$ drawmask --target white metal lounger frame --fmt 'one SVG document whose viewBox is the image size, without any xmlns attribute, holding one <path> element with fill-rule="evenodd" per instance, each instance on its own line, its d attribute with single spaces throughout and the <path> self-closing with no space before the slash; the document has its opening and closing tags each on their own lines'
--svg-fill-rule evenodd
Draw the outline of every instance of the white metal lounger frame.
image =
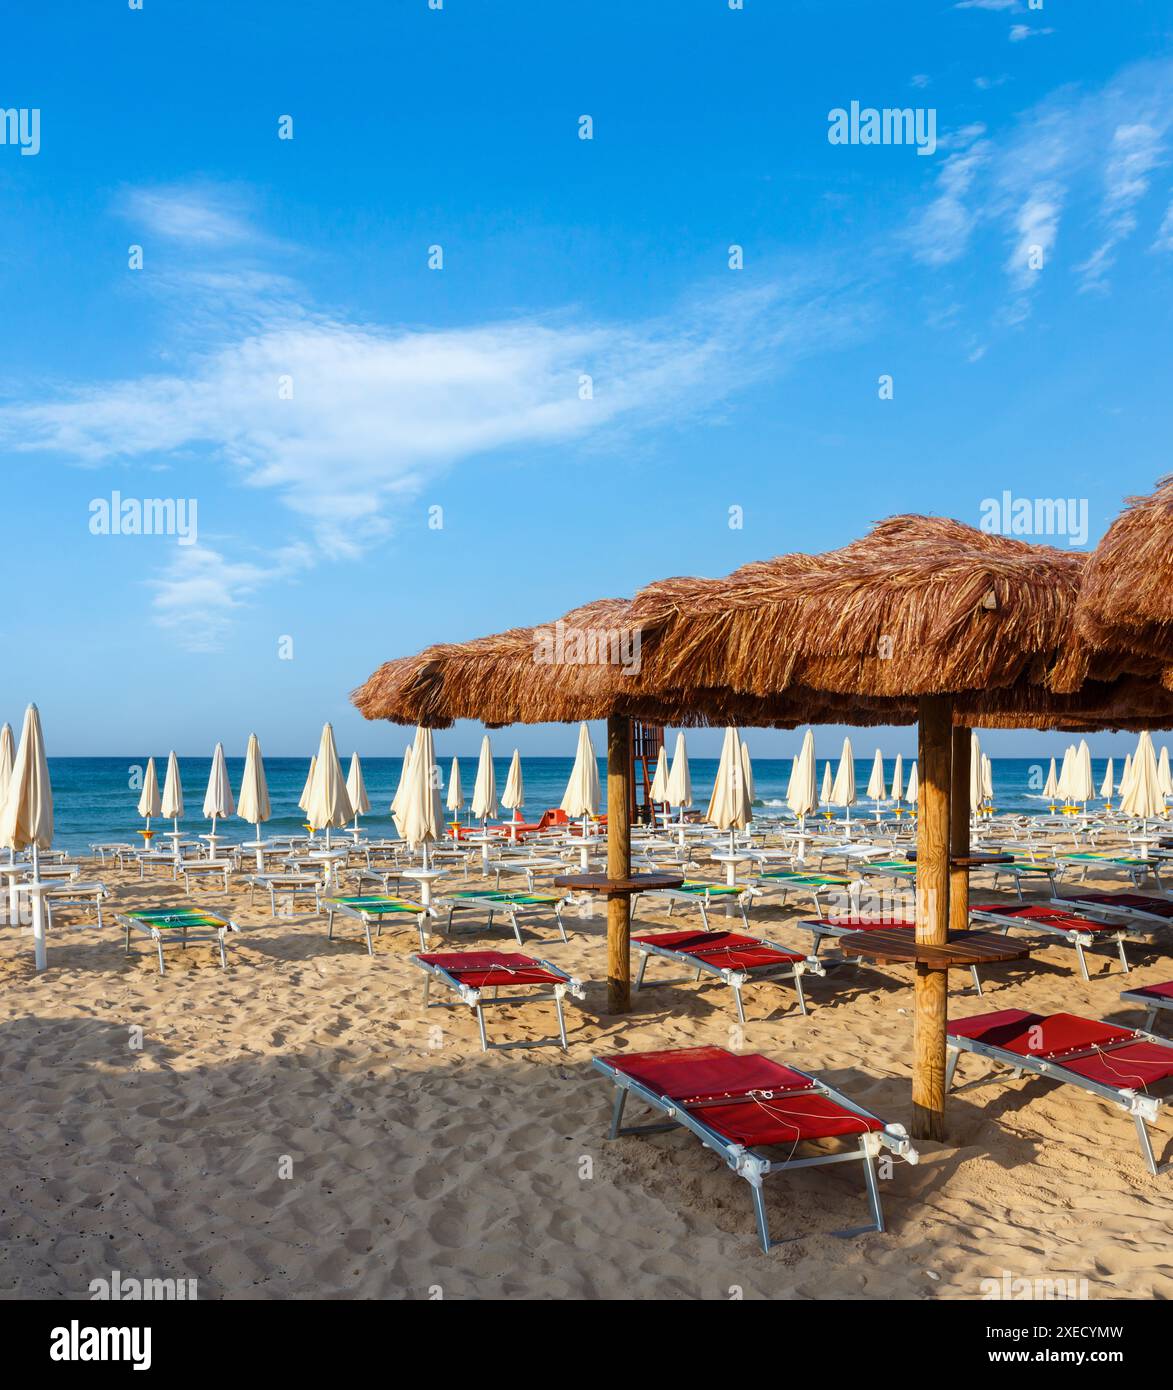
<svg viewBox="0 0 1173 1390">
<path fill-rule="evenodd" d="M 1015 891 L 1020 903 L 1025 901 L 1022 889 L 1022 877 L 1037 879 L 1044 876 L 1053 895 L 1058 891 L 1056 879 L 1057 868 L 1041 863 L 1025 863 L 1020 864 L 995 866 L 992 870 L 992 889 L 997 892 L 1001 878 L 1008 876 L 1013 879 Z"/>
<path fill-rule="evenodd" d="M 255 903 L 255 894 L 257 887 L 269 892 L 272 915 L 277 916 L 277 896 L 289 896 L 292 907 L 296 907 L 297 896 L 312 896 L 316 913 L 320 911 L 322 882 L 320 875 L 285 873 L 268 874 L 268 873 L 249 875 L 245 880 L 250 889 L 250 906 Z"/>
<path fill-rule="evenodd" d="M 949 1034 L 947 1041 L 946 1092 L 952 1088 L 962 1051 L 984 1057 L 1012 1069 L 1015 1080 L 1025 1072 L 1078 1087 L 1114 1105 L 1132 1117 L 1144 1159 L 1151 1175 L 1158 1176 L 1173 1167 L 1173 1163 L 1157 1164 L 1146 1124 L 1156 1124 L 1165 1102 L 1160 1098 L 1141 1093 L 1132 1088 L 1110 1086 L 1068 1071 L 1062 1062 L 1079 1060 L 1093 1055 L 1106 1054 L 1136 1042 L 1151 1042 L 1173 1051 L 1173 1044 L 1144 1030 L 1135 1030 L 1130 1037 L 1109 1042 L 1101 1046 L 1073 1048 L 1046 1058 L 1024 1055 L 975 1039 Z M 966 1087 L 984 1084 L 992 1078 L 988 1075 L 966 1083 Z"/>
<path fill-rule="evenodd" d="M 636 992 L 645 987 L 645 973 L 650 957 L 655 956 L 695 968 L 695 975 L 653 980 L 651 987 L 681 983 L 695 983 L 707 972 L 727 985 L 734 993 L 739 1022 L 746 1022 L 741 989 L 748 983 L 790 980 L 794 984 L 799 1009 L 803 1017 L 807 1014 L 802 978 L 805 972 L 825 976 L 825 968 L 812 956 L 803 960 L 782 962 L 759 968 L 721 968 L 678 947 L 663 946 L 632 938 L 631 945 L 641 956 L 634 987 Z M 757 944 L 793 955 L 787 948 L 762 938 L 754 938 Z"/>
<path fill-rule="evenodd" d="M 550 1045 L 553 1039 L 515 1041 L 508 1043 L 488 1043 L 484 1013 L 485 1007 L 517 1003 L 521 1004 L 548 999 L 555 1003 L 561 1048 L 564 1052 L 568 1049 L 562 1001 L 567 992 L 580 1000 L 586 997 L 583 983 L 546 960 L 531 959 L 533 964 L 559 977 L 551 989 L 523 994 L 500 996 L 499 989 L 508 985 L 504 980 L 502 986 L 485 985 L 477 988 L 467 985 L 443 967 L 413 955 L 410 960 L 425 972 L 423 991 L 423 1007 L 428 1008 L 456 1008 L 466 1005 L 474 1011 L 477 1020 L 482 1051 Z M 460 997 L 454 1001 L 430 1001 L 430 989 L 433 978 L 441 980 Z M 488 990 L 493 990 L 493 997 L 487 997 Z"/>
<path fill-rule="evenodd" d="M 448 918 L 444 929 L 447 934 L 452 932 L 453 915 L 456 911 L 468 908 L 479 908 L 487 910 L 486 930 L 492 929 L 494 916 L 498 913 L 509 914 L 511 928 L 518 944 L 524 945 L 518 921 L 518 914 L 534 913 L 548 909 L 552 910 L 562 940 L 565 944 L 568 940 L 562 916 L 562 908 L 567 900 L 565 896 L 552 903 L 508 903 L 490 893 L 483 896 L 478 895 L 467 897 L 441 897 L 435 904 L 438 910 L 448 909 Z"/>
<path fill-rule="evenodd" d="M 226 968 L 226 936 L 229 931 L 239 933 L 240 927 L 231 919 L 220 919 L 221 925 L 214 929 L 200 928 L 190 932 L 184 927 L 181 933 L 181 945 L 185 949 L 190 942 L 216 940 L 219 950 L 221 969 Z M 125 953 L 130 955 L 130 934 L 132 927 L 151 937 L 157 949 L 159 974 L 165 975 L 163 946 L 164 936 L 156 927 L 140 919 L 118 913 L 115 919 L 125 927 Z M 167 915 L 163 912 L 157 915 Z"/>
<path fill-rule="evenodd" d="M 999 912 L 982 911 L 970 909 L 970 916 L 972 920 L 999 926 L 1005 935 L 1013 928 L 1053 935 L 1075 947 L 1083 980 L 1090 982 L 1084 951 L 1104 939 L 1115 943 L 1123 971 L 1127 973 L 1131 970 L 1124 951 L 1124 942 L 1128 936 L 1127 930 L 1121 926 L 1109 936 L 1065 928 L 1036 919 L 1012 917 Z M 1098 920 L 1100 925 L 1111 926 L 1116 925 Z"/>
<path fill-rule="evenodd" d="M 52 911 L 54 903 L 63 906 L 73 906 L 91 909 L 96 913 L 97 925 L 100 929 L 103 925 L 102 903 L 109 895 L 109 890 L 102 881 L 67 881 L 45 889 L 43 895 L 48 915 L 47 928 L 52 929 Z"/>
<path fill-rule="evenodd" d="M 720 892 L 711 897 L 707 887 L 704 893 L 697 891 L 689 892 L 679 889 L 653 889 L 631 898 L 630 920 L 634 920 L 637 902 L 643 899 L 654 898 L 668 901 L 668 917 L 672 916 L 673 908 L 677 903 L 699 907 L 704 930 L 710 930 L 708 914 L 709 909 L 721 903 L 735 903 L 739 910 L 742 922 L 748 932 L 750 927 L 746 913 L 746 901 L 760 895 L 760 890 L 753 885 L 743 885 L 737 894 Z M 722 889 L 727 885 L 713 884 L 713 888 Z"/>
<path fill-rule="evenodd" d="M 1105 869 L 1113 869 L 1126 873 L 1134 888 L 1142 891 L 1146 876 L 1151 873 L 1158 891 L 1164 893 L 1166 889 L 1161 876 L 1161 862 L 1155 859 L 1141 860 L 1139 856 L 1128 856 L 1120 858 L 1106 855 L 1101 859 L 1092 861 L 1071 859 L 1058 856 L 1059 866 L 1056 872 L 1057 879 L 1061 880 L 1072 870 L 1079 868 L 1083 870 L 1078 881 L 1082 884 L 1086 879 L 1088 871 L 1101 865 Z"/>
<path fill-rule="evenodd" d="M 1142 991 L 1123 991 L 1120 996 L 1123 1001 L 1143 1006 L 1146 1010 L 1146 1017 L 1143 1025 L 1144 1031 L 1151 1031 L 1160 1011 L 1166 1009 L 1173 1009 L 1173 997 L 1165 997 L 1149 995 Z"/>
<path fill-rule="evenodd" d="M 431 909 L 424 909 L 417 913 L 408 911 L 383 913 L 369 913 L 360 908 L 341 903 L 328 901 L 327 906 L 328 928 L 328 941 L 333 939 L 334 922 L 335 914 L 339 912 L 358 918 L 363 926 L 368 954 L 374 956 L 371 928 L 371 920 L 374 919 L 376 924 L 376 936 L 380 936 L 384 917 L 409 917 L 418 932 L 421 952 L 427 950 L 424 928 L 424 920 L 433 914 Z"/>
<path fill-rule="evenodd" d="M 773 1173 L 813 1166 L 862 1160 L 873 1224 L 833 1232 L 843 1237 L 885 1230 L 874 1162 L 882 1147 L 914 1164 L 920 1159 L 903 1126 L 896 1123 L 859 1135 L 857 1149 L 782 1161 L 772 1160 L 717 1133 L 672 1097 L 660 1094 L 597 1057 L 592 1065 L 615 1084 L 616 1089 L 608 1138 L 668 1131 L 679 1125 L 689 1130 L 750 1185 L 759 1239 L 764 1252 L 769 1253 L 771 1244 L 762 1190 L 763 1179 Z M 757 1097 L 781 1100 L 792 1096 L 818 1094 L 867 1119 L 879 1121 L 879 1117 L 812 1075 L 797 1068 L 789 1068 L 810 1082 L 809 1086 L 753 1092 L 742 1096 L 718 1097 L 707 1104 L 745 1103 Z M 630 1093 L 667 1117 L 664 1122 L 623 1127 L 624 1106 Z M 704 1110 L 705 1101 L 692 1108 Z"/>
<path fill-rule="evenodd" d="M 759 876 L 755 883 L 756 893 L 781 892 L 779 907 L 786 907 L 790 892 L 804 893 L 809 895 L 816 913 L 824 916 L 826 912 L 820 894 L 845 894 L 848 908 L 852 910 L 857 903 L 864 884 L 859 880 L 851 880 L 842 884 L 825 884 L 803 883 L 770 878 L 769 872 Z M 813 878 L 826 877 L 843 877 L 839 875 L 820 874 L 816 872 L 809 876 Z"/>
</svg>

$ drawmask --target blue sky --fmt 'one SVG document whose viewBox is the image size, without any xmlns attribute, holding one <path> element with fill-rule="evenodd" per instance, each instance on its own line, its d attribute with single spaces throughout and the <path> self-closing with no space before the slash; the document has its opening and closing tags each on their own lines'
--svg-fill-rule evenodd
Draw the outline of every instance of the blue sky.
<svg viewBox="0 0 1173 1390">
<path fill-rule="evenodd" d="M 1091 545 L 1123 501 L 1169 470 L 1168 336 L 1173 275 L 1173 11 L 1139 1 L 1001 0 L 893 6 L 720 0 L 562 5 L 521 0 L 222 6 L 76 2 L 12 8 L 0 61 L 0 107 L 40 111 L 40 151 L 0 144 L 0 299 L 7 352 L 0 393 L 7 577 L 0 719 L 39 702 L 51 753 L 241 750 L 254 728 L 271 754 L 306 754 L 327 717 L 347 750 L 398 752 L 403 732 L 361 721 L 346 695 L 384 658 L 554 615 L 671 573 L 721 574 L 754 557 L 842 545 L 893 512 L 946 513 L 977 525 L 985 497 L 1086 498 Z M 113 494 L 196 500 L 199 538 L 91 535 L 91 503 Z M 851 104 L 933 110 L 937 149 L 828 143 L 828 112 Z M 537 727 L 501 737 L 530 753 L 570 753 L 572 731 Z M 1002 733 L 987 745 L 1006 754 L 1052 751 L 1059 738 Z M 749 741 L 761 756 L 794 752 L 799 734 L 759 731 Z M 441 754 L 475 749 L 470 727 L 438 736 Z M 913 749 L 907 729 L 882 740 L 891 753 Z M 719 735 L 700 734 L 695 751 L 715 753 Z"/>
</svg>

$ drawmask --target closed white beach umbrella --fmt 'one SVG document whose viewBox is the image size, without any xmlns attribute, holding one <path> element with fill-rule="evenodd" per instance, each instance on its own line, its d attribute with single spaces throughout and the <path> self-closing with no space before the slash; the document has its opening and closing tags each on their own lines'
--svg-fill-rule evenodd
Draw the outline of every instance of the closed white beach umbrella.
<svg viewBox="0 0 1173 1390">
<path fill-rule="evenodd" d="M 587 724 L 583 721 L 580 725 L 575 761 L 560 806 L 569 818 L 582 818 L 582 837 L 580 847 L 580 867 L 585 872 L 588 867 L 588 853 L 587 834 L 589 817 L 599 814 L 601 795 L 597 761 Z"/>
<path fill-rule="evenodd" d="M 137 806 L 137 813 L 146 819 L 145 829 L 149 833 L 151 818 L 161 816 L 161 798 L 154 758 L 150 756 L 148 760 L 141 793 Z M 146 837 L 149 843 L 149 835 Z"/>
<path fill-rule="evenodd" d="M 992 807 L 994 795 L 992 769 L 992 761 L 988 755 L 983 754 L 981 761 L 982 796 L 985 803 Z"/>
<path fill-rule="evenodd" d="M 487 819 L 496 815 L 498 810 L 495 773 L 489 736 L 486 734 L 483 738 L 479 756 L 477 772 L 471 805 L 472 814 L 484 823 Z"/>
<path fill-rule="evenodd" d="M 650 789 L 650 798 L 653 803 L 662 804 L 667 801 L 667 792 L 669 767 L 666 747 L 661 745 L 658 755 L 654 774 Z"/>
<path fill-rule="evenodd" d="M 237 807 L 237 815 L 254 827 L 257 872 L 264 872 L 263 850 L 260 846 L 261 840 L 260 825 L 271 818 L 271 806 L 263 760 L 257 736 L 253 733 L 249 736 L 245 764 Z"/>
<path fill-rule="evenodd" d="M 453 757 L 451 766 L 447 794 L 446 807 L 458 823 L 459 813 L 464 804 L 464 800 L 459 761 L 458 757 Z M 454 827 L 452 838 L 456 839 L 456 828 Z"/>
<path fill-rule="evenodd" d="M 971 732 L 969 795 L 971 815 L 979 816 L 982 808 L 981 757 L 980 741 L 976 732 Z"/>
<path fill-rule="evenodd" d="M 691 807 L 692 803 L 692 787 L 685 734 L 678 733 L 674 755 L 668 780 L 666 799 L 670 805 L 681 809 Z"/>
<path fill-rule="evenodd" d="M 752 764 L 747 744 L 740 739 L 741 760 L 747 803 L 751 809 L 751 821 L 753 804 L 755 797 L 755 788 Z"/>
<path fill-rule="evenodd" d="M 850 822 L 850 807 L 856 802 L 856 790 L 853 749 L 849 737 L 845 737 L 838 766 L 829 797 L 823 798 L 834 806 L 846 809 L 846 820 Z"/>
<path fill-rule="evenodd" d="M 443 831 L 443 814 L 434 764 L 434 749 L 432 729 L 421 726 L 417 728 L 406 785 L 403 790 L 400 812 L 403 838 L 413 847 L 422 846 L 425 871 L 428 867 L 427 852 L 429 845 L 439 839 Z"/>
<path fill-rule="evenodd" d="M 601 794 L 597 760 L 587 723 L 583 722 L 580 726 L 575 761 L 561 803 L 561 808 L 569 817 L 576 818 L 597 815 L 599 810 Z"/>
<path fill-rule="evenodd" d="M 1071 788 L 1076 750 L 1074 745 L 1069 745 L 1064 752 L 1057 783 L 1058 795 L 1068 804 L 1072 799 Z"/>
<path fill-rule="evenodd" d="M 741 752 L 741 742 L 736 728 L 727 727 L 713 790 L 705 817 L 717 830 L 730 830 L 732 851 L 734 832 L 747 826 L 752 818 L 752 807 L 749 800 Z"/>
<path fill-rule="evenodd" d="M 903 755 L 897 754 L 895 759 L 893 779 L 891 789 L 891 799 L 895 802 L 898 811 L 904 794 L 903 781 Z"/>
<path fill-rule="evenodd" d="M 503 806 L 514 813 L 510 822 L 510 838 L 516 842 L 516 824 L 519 820 L 518 811 L 524 803 L 524 782 L 519 752 L 515 747 L 501 800 Z"/>
<path fill-rule="evenodd" d="M 820 789 L 820 800 L 825 806 L 830 804 L 833 792 L 833 777 L 831 767 L 831 763 L 828 759 L 824 766 L 824 772 Z"/>
<path fill-rule="evenodd" d="M 1096 795 L 1091 762 L 1090 750 L 1086 740 L 1081 740 L 1076 752 L 1072 773 L 1071 784 L 1072 799 L 1085 804 Z"/>
<path fill-rule="evenodd" d="M 306 815 L 312 830 L 326 830 L 326 848 L 330 848 L 330 829 L 344 827 L 352 818 L 353 812 L 336 747 L 332 725 L 327 722 L 323 728 Z"/>
<path fill-rule="evenodd" d="M 413 752 L 413 745 L 406 745 L 399 780 L 390 805 L 390 814 L 398 835 L 402 836 L 401 818 L 402 814 L 402 799 L 408 782 Z"/>
<path fill-rule="evenodd" d="M 169 754 L 167 771 L 165 779 L 161 803 L 161 815 L 173 822 L 173 829 L 169 834 L 173 841 L 174 856 L 178 859 L 180 833 L 178 829 L 178 822 L 184 815 L 184 798 L 177 756 L 173 749 Z"/>
<path fill-rule="evenodd" d="M 1108 758 L 1105 775 L 1100 788 L 1100 797 L 1109 801 L 1114 791 L 1113 776 L 1113 758 Z"/>
<path fill-rule="evenodd" d="M 877 748 L 866 790 L 866 796 L 874 802 L 875 814 L 878 821 L 880 814 L 880 803 L 886 798 L 886 791 L 882 752 Z"/>
<path fill-rule="evenodd" d="M 815 765 L 815 744 L 813 731 L 807 728 L 800 752 L 795 764 L 787 797 L 787 805 L 799 822 L 798 862 L 802 862 L 805 857 L 805 818 L 817 811 L 819 802 L 816 788 Z"/>
<path fill-rule="evenodd" d="M 210 857 L 215 858 L 217 838 L 216 829 L 218 820 L 230 817 L 235 813 L 235 802 L 230 785 L 222 743 L 217 743 L 213 756 L 208 784 L 203 805 L 203 816 L 212 820 L 212 832 L 208 837 Z"/>
<path fill-rule="evenodd" d="M 1132 770 L 1132 753 L 1127 753 L 1120 781 L 1117 788 L 1119 796 L 1123 796 L 1130 781 Z"/>
<path fill-rule="evenodd" d="M 1053 756 L 1050 760 L 1049 772 L 1042 791 L 1043 797 L 1053 803 L 1059 795 L 1056 761 Z"/>
<path fill-rule="evenodd" d="M 1132 765 L 1132 770 L 1127 789 L 1123 791 L 1120 804 L 1121 809 L 1126 815 L 1138 818 L 1144 821 L 1164 814 L 1164 802 L 1159 785 L 1157 760 L 1149 731 L 1145 730 L 1140 737 Z"/>
<path fill-rule="evenodd" d="M 365 780 L 359 754 L 353 752 L 346 780 L 346 787 L 354 818 L 352 833 L 357 843 L 359 832 L 359 817 L 370 812 L 371 806 L 365 785 Z"/>
<path fill-rule="evenodd" d="M 303 812 L 307 811 L 316 771 L 317 758 L 315 754 L 311 759 L 306 780 L 297 805 Z"/>
<path fill-rule="evenodd" d="M 31 898 L 35 962 L 37 971 L 45 970 L 46 962 L 43 886 L 39 880 L 39 850 L 51 848 L 54 821 L 52 792 L 38 711 L 36 705 L 30 705 L 26 712 L 22 733 L 9 778 L 8 793 L 0 813 L 0 845 L 14 852 L 32 848 L 32 881 L 22 886 Z M 20 919 L 14 898 L 10 896 L 13 924 Z"/>
<path fill-rule="evenodd" d="M 1162 746 L 1158 763 L 1158 784 L 1163 797 L 1173 797 L 1173 777 L 1171 777 L 1169 751 L 1167 746 Z"/>
<path fill-rule="evenodd" d="M 906 794 L 906 799 L 910 806 L 917 805 L 919 797 L 919 781 L 917 764 L 914 760 L 910 769 Z"/>
</svg>

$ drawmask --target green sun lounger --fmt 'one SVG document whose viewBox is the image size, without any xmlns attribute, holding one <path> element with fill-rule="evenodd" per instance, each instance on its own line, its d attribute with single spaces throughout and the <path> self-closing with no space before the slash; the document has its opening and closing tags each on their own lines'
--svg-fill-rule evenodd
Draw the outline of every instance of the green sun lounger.
<svg viewBox="0 0 1173 1390">
<path fill-rule="evenodd" d="M 1160 862 L 1151 858 L 1092 851 L 1064 853 L 1056 856 L 1062 873 L 1064 866 L 1083 865 L 1085 878 L 1087 868 L 1097 866 L 1125 870 L 1136 887 L 1141 887 L 1146 875 L 1151 873 L 1158 891 L 1164 891 Z"/>
<path fill-rule="evenodd" d="M 631 919 L 634 920 L 637 904 L 648 898 L 662 899 L 668 903 L 668 916 L 672 915 L 673 907 L 677 904 L 695 904 L 699 909 L 705 931 L 709 930 L 708 909 L 715 901 L 736 902 L 744 925 L 749 928 L 745 903 L 760 891 L 752 884 L 729 885 L 702 880 L 686 880 L 677 888 L 656 889 L 631 897 Z"/>
<path fill-rule="evenodd" d="M 823 894 L 849 895 L 854 881 L 846 876 L 791 870 L 773 870 L 758 875 L 756 882 L 765 887 L 781 890 L 781 904 L 785 905 L 791 891 L 808 894 L 819 917 L 828 915 L 822 899 Z"/>
<path fill-rule="evenodd" d="M 421 951 L 427 949 L 423 920 L 429 913 L 420 903 L 388 895 L 360 895 L 329 898 L 325 900 L 328 919 L 328 939 L 333 940 L 335 914 L 341 913 L 358 918 L 363 924 L 368 954 L 374 956 L 371 932 L 372 922 L 376 927 L 376 935 L 381 935 L 384 918 L 407 914 L 413 921 L 418 933 Z"/>
<path fill-rule="evenodd" d="M 454 912 L 479 909 L 487 912 L 487 927 L 491 929 L 496 913 L 508 914 L 515 938 L 520 946 L 522 939 L 518 918 L 542 911 L 552 911 L 563 943 L 568 940 L 562 916 L 562 908 L 565 898 L 554 894 L 487 889 L 483 890 L 461 890 L 446 894 L 437 901 L 437 907 L 449 909 L 445 931 L 451 931 Z"/>
<path fill-rule="evenodd" d="M 214 940 L 218 943 L 221 967 L 226 967 L 225 939 L 228 932 L 238 932 L 239 928 L 234 922 L 208 910 L 155 908 L 117 914 L 117 920 L 125 927 L 125 951 L 130 954 L 130 936 L 132 929 L 140 931 L 152 939 L 157 949 L 160 975 L 165 973 L 163 943 L 166 938 L 178 938 L 184 948 L 193 941 Z"/>
</svg>

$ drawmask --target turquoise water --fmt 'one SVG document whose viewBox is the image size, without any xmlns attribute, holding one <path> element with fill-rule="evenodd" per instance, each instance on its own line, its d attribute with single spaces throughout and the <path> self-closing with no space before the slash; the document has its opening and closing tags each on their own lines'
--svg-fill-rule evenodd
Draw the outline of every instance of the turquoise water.
<svg viewBox="0 0 1173 1390">
<path fill-rule="evenodd" d="M 129 839 L 142 824 L 135 811 L 140 791 L 130 781 L 146 761 L 132 758 L 49 758 L 54 793 L 56 845 L 72 851 L 87 850 L 90 842 Z M 305 820 L 297 805 L 308 771 L 308 758 L 267 758 L 265 764 L 273 811 L 266 833 L 297 833 Z M 1030 795 L 1041 788 L 1050 760 L 995 758 L 992 766 L 996 808 L 1037 814 L 1046 805 Z M 524 757 L 522 763 L 526 795 L 524 815 L 536 819 L 545 808 L 559 804 L 574 760 L 568 757 Z M 363 761 L 364 776 L 373 811 L 362 823 L 374 834 L 392 833 L 388 807 L 400 775 L 401 758 L 373 758 Z M 754 760 L 755 801 L 764 818 L 782 811 L 791 765 L 789 758 Z M 210 757 L 179 759 L 187 811 L 183 827 L 196 835 L 209 828 L 201 813 L 210 767 Z M 718 765 L 715 758 L 691 758 L 694 806 L 705 808 Z M 855 769 L 860 806 L 852 815 L 865 813 L 871 806 L 862 796 L 871 772 L 871 759 L 857 759 Z M 467 803 L 475 780 L 476 760 L 472 756 L 460 759 L 462 783 Z M 243 758 L 226 759 L 234 792 L 238 791 L 243 770 Z M 498 796 L 504 787 L 510 759 L 496 758 Z M 236 819 L 225 829 L 242 839 L 251 838 L 250 828 Z M 1092 759 L 1097 788 L 1104 775 L 1106 759 Z M 166 758 L 155 759 L 161 785 L 166 769 Z M 890 788 L 894 759 L 885 762 L 886 781 Z M 600 780 L 605 801 L 605 764 L 600 760 Z M 821 787 L 825 759 L 819 759 L 817 776 Z M 1119 777 L 1124 760 L 1115 759 L 1115 775 Z M 451 760 L 441 767 L 446 780 Z"/>
</svg>

